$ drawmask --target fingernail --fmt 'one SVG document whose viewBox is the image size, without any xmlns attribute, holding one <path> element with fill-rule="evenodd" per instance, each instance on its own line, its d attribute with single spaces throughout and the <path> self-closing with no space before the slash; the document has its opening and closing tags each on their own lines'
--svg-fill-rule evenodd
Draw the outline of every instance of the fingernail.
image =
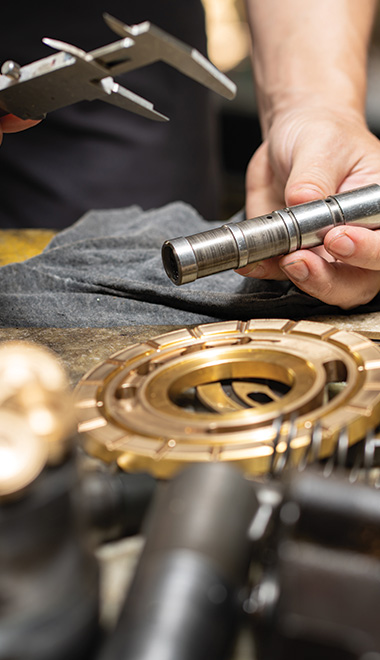
<svg viewBox="0 0 380 660">
<path fill-rule="evenodd" d="M 344 233 L 340 233 L 329 241 L 326 246 L 327 250 L 335 255 L 339 257 L 347 257 L 352 256 L 355 250 L 355 243 L 351 239 L 351 238 Z"/>
<path fill-rule="evenodd" d="M 281 266 L 282 270 L 287 274 L 290 279 L 301 282 L 305 281 L 309 276 L 309 270 L 306 264 L 303 260 L 295 260 L 297 261 L 290 262 L 286 264 Z"/>
</svg>

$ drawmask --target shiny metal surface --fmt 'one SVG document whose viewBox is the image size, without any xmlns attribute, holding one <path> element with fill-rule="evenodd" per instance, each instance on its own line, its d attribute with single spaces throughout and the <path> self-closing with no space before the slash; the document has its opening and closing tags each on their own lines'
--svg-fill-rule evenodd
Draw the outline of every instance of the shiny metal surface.
<svg viewBox="0 0 380 660">
<path fill-rule="evenodd" d="M 353 224 L 373 229 L 380 226 L 380 185 L 374 184 L 365 187 L 331 196 L 323 200 L 318 200 L 275 211 L 265 216 L 261 216 L 236 223 L 225 224 L 219 228 L 185 237 L 176 238 L 166 241 L 162 248 L 163 265 L 168 276 L 174 284 L 181 285 L 212 274 L 230 269 L 236 269 L 264 259 L 285 254 L 303 248 L 310 248 L 322 244 L 325 234 L 334 226 L 341 224 Z"/>
<path fill-rule="evenodd" d="M 124 470 L 147 471 L 161 477 L 170 476 L 186 465 L 199 462 L 234 461 L 246 474 L 268 473 L 290 448 L 292 461 L 299 462 L 309 450 L 315 426 L 319 428 L 318 456 L 327 456 L 333 453 L 342 428 L 346 429 L 349 445 L 363 438 L 366 432 L 380 421 L 380 348 L 360 334 L 342 331 L 330 325 L 305 321 L 268 320 L 214 323 L 167 333 L 117 352 L 86 375 L 80 382 L 75 391 L 78 426 L 83 445 L 87 452 L 108 462 L 116 461 Z M 329 395 L 335 383 L 339 383 L 335 397 Z"/>
<path fill-rule="evenodd" d="M 0 409 L 0 499 L 18 496 L 42 471 L 47 463 L 48 453 L 46 443 L 32 431 L 22 416 L 14 412 Z"/>
<path fill-rule="evenodd" d="M 164 61 L 191 78 L 231 100 L 236 94 L 236 85 L 224 75 L 196 50 L 186 45 L 160 29 L 147 22 L 132 26 L 127 25 L 105 13 L 104 18 L 109 28 L 121 36 L 121 40 L 87 53 L 81 49 L 69 44 L 52 39 L 44 39 L 45 44 L 59 51 L 53 55 L 21 67 L 10 60 L 4 63 L 0 77 L 0 114 L 11 113 L 23 119 L 39 119 L 51 111 L 84 100 L 99 99 L 151 119 L 165 122 L 168 118 L 155 110 L 152 103 L 117 84 L 112 77 L 158 61 Z"/>
<path fill-rule="evenodd" d="M 56 356 L 47 349 L 27 342 L 8 341 L 0 344 L 0 418 L 1 422 L 0 453 L 3 457 L 3 471 L 0 471 L 0 493 L 9 489 L 9 483 L 21 485 L 22 478 L 27 483 L 46 465 L 56 465 L 62 462 L 72 447 L 72 436 L 75 426 L 74 422 L 72 397 L 69 391 L 67 377 Z M 12 476 L 14 470 L 17 475 L 21 472 L 23 477 Z M 28 465 L 24 465 L 26 456 Z"/>
</svg>

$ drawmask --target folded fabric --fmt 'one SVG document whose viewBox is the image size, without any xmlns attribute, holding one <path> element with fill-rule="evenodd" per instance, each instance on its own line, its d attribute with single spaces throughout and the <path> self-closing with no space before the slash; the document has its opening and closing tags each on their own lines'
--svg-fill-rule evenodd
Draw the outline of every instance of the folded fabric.
<svg viewBox="0 0 380 660">
<path fill-rule="evenodd" d="M 290 282 L 261 281 L 242 277 L 230 270 L 177 288 L 168 278 L 163 268 L 161 258 L 161 245 L 167 239 L 199 232 L 221 225 L 206 221 L 192 208 L 181 201 L 158 209 L 144 212 L 138 207 L 119 209 L 90 211 L 72 226 L 58 234 L 40 255 L 21 263 L 11 264 L 0 268 L 0 327 L 105 327 L 148 324 L 189 324 L 221 320 L 271 317 L 284 318 L 304 318 L 311 315 L 329 314 L 343 311 L 324 304 L 302 292 Z M 374 311 L 380 308 L 380 295 L 368 305 L 356 308 L 355 312 Z"/>
</svg>

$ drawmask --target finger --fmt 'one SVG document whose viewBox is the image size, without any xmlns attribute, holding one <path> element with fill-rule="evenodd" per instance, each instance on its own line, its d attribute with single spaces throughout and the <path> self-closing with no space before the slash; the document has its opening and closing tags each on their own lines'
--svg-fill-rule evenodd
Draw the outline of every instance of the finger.
<svg viewBox="0 0 380 660">
<path fill-rule="evenodd" d="M 22 131 L 38 124 L 42 120 L 35 120 L 27 119 L 29 120 L 24 120 L 11 114 L 9 114 L 0 118 L 0 125 L 3 133 L 12 133 Z"/>
<path fill-rule="evenodd" d="M 257 150 L 249 163 L 246 174 L 246 214 L 248 218 L 259 216 L 284 206 L 283 188 L 278 185 L 269 162 L 268 151 L 268 145 L 264 142 Z"/>
<path fill-rule="evenodd" d="M 351 173 L 348 165 L 349 155 L 347 141 L 343 131 L 339 132 L 334 124 L 330 121 L 330 127 L 326 123 L 325 132 L 317 137 L 311 130 L 308 134 L 302 133 L 302 140 L 295 140 L 292 156 L 291 167 L 285 189 L 285 195 L 286 203 L 290 206 L 325 197 L 338 191 L 343 182 Z"/>
<path fill-rule="evenodd" d="M 283 256 L 279 257 L 276 257 L 248 264 L 244 267 L 236 270 L 237 273 L 247 277 L 250 277 L 258 279 L 262 279 L 283 280 L 288 279 L 280 265 Z M 335 258 L 326 252 L 323 246 L 318 246 L 320 247 L 313 248 L 313 252 L 328 261 L 335 261 Z M 298 260 L 298 252 L 293 252 L 293 259 Z"/>
<path fill-rule="evenodd" d="M 341 260 L 348 264 L 372 270 L 380 270 L 380 232 L 368 229 L 366 228 L 345 226 L 343 227 L 337 227 L 328 232 L 325 238 L 324 245 L 327 252 L 337 259 Z"/>
<path fill-rule="evenodd" d="M 340 262 L 329 262 L 323 259 L 313 252 L 308 250 L 304 250 L 288 255 L 280 261 L 280 265 L 290 280 L 298 286 L 303 291 L 327 304 L 339 306 L 343 309 L 347 309 L 370 302 L 380 290 L 380 272 L 356 267 Z"/>
<path fill-rule="evenodd" d="M 258 279 L 285 280 L 288 279 L 286 275 L 280 267 L 279 264 L 280 258 L 273 258 L 249 264 L 242 268 L 235 270 L 239 274 L 248 277 Z"/>
</svg>

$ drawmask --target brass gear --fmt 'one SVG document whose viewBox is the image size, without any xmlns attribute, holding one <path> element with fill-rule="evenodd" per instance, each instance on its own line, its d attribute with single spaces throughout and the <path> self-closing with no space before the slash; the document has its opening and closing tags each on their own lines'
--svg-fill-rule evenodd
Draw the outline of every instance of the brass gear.
<svg viewBox="0 0 380 660">
<path fill-rule="evenodd" d="M 108 462 L 115 461 L 126 471 L 148 471 L 159 477 L 169 477 L 184 466 L 194 462 L 235 461 L 247 474 L 256 475 L 266 473 L 275 460 L 291 450 L 292 461 L 299 461 L 310 448 L 312 434 L 317 424 L 320 433 L 319 458 L 333 453 L 340 433 L 345 430 L 350 444 L 355 443 L 380 422 L 380 347 L 358 333 L 344 331 L 323 323 L 269 319 L 214 323 L 176 330 L 119 351 L 90 372 L 79 383 L 75 392 L 78 426 L 86 452 Z"/>
</svg>

